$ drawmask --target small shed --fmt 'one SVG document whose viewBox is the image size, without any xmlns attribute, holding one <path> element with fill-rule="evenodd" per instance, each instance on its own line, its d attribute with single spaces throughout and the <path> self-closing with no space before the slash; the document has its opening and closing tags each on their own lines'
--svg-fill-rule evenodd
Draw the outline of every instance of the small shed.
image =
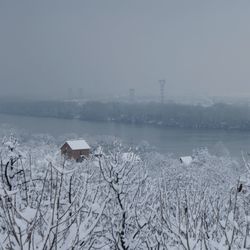
<svg viewBox="0 0 250 250">
<path fill-rule="evenodd" d="M 69 140 L 64 143 L 61 147 L 61 154 L 66 156 L 69 159 L 75 159 L 76 161 L 80 161 L 85 158 L 88 158 L 90 153 L 90 147 L 86 141 L 81 139 L 82 140 Z"/>
<path fill-rule="evenodd" d="M 191 156 L 183 156 L 181 157 L 180 158 L 180 162 L 185 165 L 187 166 L 191 164 L 193 161 L 193 157 Z"/>
</svg>

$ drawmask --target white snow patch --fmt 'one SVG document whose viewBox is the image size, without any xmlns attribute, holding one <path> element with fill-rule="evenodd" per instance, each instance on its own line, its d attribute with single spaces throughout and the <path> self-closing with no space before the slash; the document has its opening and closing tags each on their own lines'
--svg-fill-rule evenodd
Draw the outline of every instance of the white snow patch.
<svg viewBox="0 0 250 250">
<path fill-rule="evenodd" d="M 180 159 L 181 163 L 187 166 L 191 164 L 193 162 L 193 158 L 190 156 L 182 156 L 184 157 L 180 157 Z"/>
</svg>

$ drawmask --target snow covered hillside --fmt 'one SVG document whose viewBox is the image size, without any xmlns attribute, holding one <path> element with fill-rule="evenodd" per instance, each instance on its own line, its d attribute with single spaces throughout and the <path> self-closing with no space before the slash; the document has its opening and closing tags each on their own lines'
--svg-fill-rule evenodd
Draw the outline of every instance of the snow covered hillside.
<svg viewBox="0 0 250 250">
<path fill-rule="evenodd" d="M 181 164 L 178 160 L 152 152 L 132 151 L 120 144 L 110 144 L 103 148 L 102 155 L 94 156 L 80 163 L 63 159 L 59 153 L 57 145 L 52 143 L 31 141 L 27 143 L 19 143 L 15 137 L 1 138 L 0 154 L 1 160 L 0 193 L 0 249 L 64 249 L 122 249 L 163 249 L 246 249 L 250 247 L 249 231 L 250 185 L 248 181 L 248 162 L 245 158 L 246 170 L 237 162 L 228 157 L 219 157 L 210 155 L 205 149 L 194 152 L 193 161 L 190 165 Z"/>
</svg>

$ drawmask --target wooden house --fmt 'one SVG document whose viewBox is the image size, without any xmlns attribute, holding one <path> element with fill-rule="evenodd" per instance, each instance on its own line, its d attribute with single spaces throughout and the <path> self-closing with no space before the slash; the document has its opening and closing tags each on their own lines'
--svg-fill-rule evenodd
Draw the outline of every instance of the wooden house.
<svg viewBox="0 0 250 250">
<path fill-rule="evenodd" d="M 69 159 L 73 159 L 77 161 L 80 161 L 84 159 L 89 157 L 90 151 L 90 147 L 85 140 L 67 140 L 61 147 L 61 154 L 65 156 Z"/>
</svg>

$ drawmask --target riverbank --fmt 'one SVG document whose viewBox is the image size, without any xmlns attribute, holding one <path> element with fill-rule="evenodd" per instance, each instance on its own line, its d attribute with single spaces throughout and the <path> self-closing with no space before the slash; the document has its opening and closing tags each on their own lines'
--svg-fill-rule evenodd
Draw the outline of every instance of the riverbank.
<svg viewBox="0 0 250 250">
<path fill-rule="evenodd" d="M 226 130 L 206 129 L 189 129 L 156 127 L 148 125 L 128 124 L 109 122 L 90 122 L 73 119 L 65 119 L 37 117 L 10 115 L 0 114 L 0 125 L 7 124 L 6 127 L 22 130 L 29 134 L 49 134 L 56 138 L 63 136 L 70 138 L 84 137 L 88 136 L 93 137 L 110 137 L 119 138 L 129 145 L 135 146 L 139 144 L 144 144 L 161 153 L 168 154 L 172 153 L 176 156 L 190 155 L 193 149 L 204 147 L 208 148 L 212 152 L 216 153 L 228 150 L 232 156 L 241 157 L 241 151 L 248 152 L 250 148 L 250 133 L 246 131 L 239 131 L 235 130 L 231 131 Z"/>
</svg>

